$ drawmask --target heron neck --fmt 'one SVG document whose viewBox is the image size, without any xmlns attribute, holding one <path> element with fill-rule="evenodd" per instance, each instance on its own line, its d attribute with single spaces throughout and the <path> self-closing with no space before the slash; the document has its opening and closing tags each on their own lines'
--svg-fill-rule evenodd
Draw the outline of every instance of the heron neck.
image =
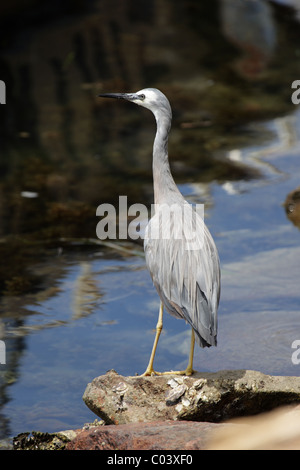
<svg viewBox="0 0 300 470">
<path fill-rule="evenodd" d="M 174 181 L 170 168 L 168 154 L 168 137 L 171 126 L 171 121 L 169 117 L 161 116 L 156 116 L 157 129 L 153 147 L 153 174 L 154 200 L 155 204 L 163 203 L 172 204 L 178 200 L 178 196 L 182 197 Z"/>
</svg>

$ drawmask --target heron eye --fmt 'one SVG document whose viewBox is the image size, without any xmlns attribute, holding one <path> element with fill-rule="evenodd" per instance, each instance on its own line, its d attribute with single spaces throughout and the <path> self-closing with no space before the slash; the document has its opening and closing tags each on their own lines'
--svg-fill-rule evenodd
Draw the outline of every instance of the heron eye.
<svg viewBox="0 0 300 470">
<path fill-rule="evenodd" d="M 143 100 L 145 99 L 145 95 L 144 94 L 140 94 L 139 97 L 142 101 Z"/>
</svg>

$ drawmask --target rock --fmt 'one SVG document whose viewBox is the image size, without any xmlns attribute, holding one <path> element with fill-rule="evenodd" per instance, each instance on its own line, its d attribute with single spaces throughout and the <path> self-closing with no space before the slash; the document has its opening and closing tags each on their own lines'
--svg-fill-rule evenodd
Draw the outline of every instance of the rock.
<svg viewBox="0 0 300 470">
<path fill-rule="evenodd" d="M 0 451 L 5 450 L 13 450 L 13 439 L 11 438 L 0 439 Z"/>
<path fill-rule="evenodd" d="M 215 427 L 226 427 L 231 425 L 221 424 L 192 422 L 176 421 L 168 420 L 163 422 L 159 421 L 148 423 L 138 423 L 122 424 L 117 426 L 113 425 L 108 425 L 88 430 L 84 430 L 65 446 L 65 450 L 167 450 L 196 450 L 205 449 L 209 435 Z"/>
<path fill-rule="evenodd" d="M 45 432 L 33 431 L 32 433 L 26 432 L 20 434 L 13 438 L 13 450 L 63 450 L 65 446 L 70 440 L 76 436 L 76 431 L 67 431 L 56 433 L 49 433 Z"/>
<path fill-rule="evenodd" d="M 50 450 L 97 450 L 189 450 L 212 449 L 300 449 L 300 405 L 265 413 L 268 410 L 292 403 L 300 403 L 300 377 L 283 377 L 266 375 L 259 372 L 243 370 L 208 373 L 197 373 L 190 377 L 173 375 L 145 377 L 123 377 L 112 370 L 94 380 L 87 386 L 83 398 L 88 407 L 103 419 L 86 425 L 81 429 L 50 434 L 41 432 L 23 433 L 13 439 L 13 449 Z M 247 416 L 261 413 L 257 416 Z"/>
<path fill-rule="evenodd" d="M 4 447 L 8 450 L 64 450 L 67 443 L 73 440 L 79 434 L 83 431 L 92 430 L 99 426 L 103 426 L 105 422 L 96 420 L 92 423 L 85 423 L 82 429 L 72 430 L 68 430 L 52 433 L 36 431 L 20 433 L 12 439 L 12 442 L 7 443 L 9 447 Z M 0 442 L 0 451 L 1 449 L 1 440 Z"/>
<path fill-rule="evenodd" d="M 287 406 L 265 413 L 253 417 L 239 418 L 229 421 L 233 426 L 221 427 L 214 429 L 210 437 L 207 447 L 210 450 L 300 450 L 300 406 L 293 407 Z"/>
<path fill-rule="evenodd" d="M 50 434 L 41 432 L 23 433 L 14 438 L 14 447 L 11 443 L 4 449 L 27 450 L 149 450 L 155 451 L 164 450 L 283 450 L 300 450 L 300 409 L 299 405 L 295 407 L 288 406 L 255 416 L 234 419 L 224 423 L 218 423 L 183 421 L 158 421 L 146 423 L 133 423 L 118 425 L 103 425 L 103 422 L 96 422 L 84 425 L 81 429 Z"/>
<path fill-rule="evenodd" d="M 195 373 L 192 377 L 171 375 L 144 377 L 124 377 L 111 370 L 104 375 L 96 378 L 88 385 L 84 393 L 83 400 L 89 408 L 107 424 L 119 424 L 168 420 L 184 420 L 193 421 L 220 422 L 234 417 L 257 414 L 285 404 L 300 402 L 300 377 L 290 377 L 270 376 L 259 372 L 246 370 L 226 371 L 221 371 L 214 373 Z"/>
</svg>

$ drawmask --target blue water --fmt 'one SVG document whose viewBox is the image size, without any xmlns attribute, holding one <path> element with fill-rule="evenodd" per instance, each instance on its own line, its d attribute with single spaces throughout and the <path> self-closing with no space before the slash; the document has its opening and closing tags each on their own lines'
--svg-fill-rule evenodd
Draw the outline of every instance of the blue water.
<svg viewBox="0 0 300 470">
<path fill-rule="evenodd" d="M 218 247 L 221 262 L 222 282 L 219 318 L 218 347 L 201 350 L 196 346 L 194 367 L 201 372 L 229 369 L 255 369 L 267 374 L 300 376 L 300 365 L 292 362 L 293 342 L 300 339 L 300 230 L 286 216 L 283 204 L 288 194 L 299 187 L 300 108 L 291 104 L 291 83 L 298 78 L 298 51 L 295 42 L 299 29 L 298 19 L 289 11 L 253 2 L 189 2 L 144 2 L 145 9 L 132 9 L 132 2 L 84 2 L 61 11 L 54 5 L 26 10 L 26 19 L 5 34 L 8 22 L 0 30 L 0 53 L 7 86 L 7 105 L 1 107 L 1 163 L 0 200 L 1 241 L 8 266 L 1 266 L 0 287 L 4 289 L 0 305 L 0 338 L 6 342 L 6 365 L 0 365 L 0 439 L 33 430 L 52 432 L 80 427 L 96 418 L 81 400 L 87 383 L 113 367 L 119 374 L 131 375 L 145 371 L 152 347 L 159 306 L 159 300 L 144 262 L 142 246 L 132 242 L 85 246 L 82 240 L 90 230 L 87 213 L 103 201 L 111 203 L 127 193 L 130 201 L 149 204 L 152 143 L 155 123 L 150 113 L 123 102 L 100 103 L 96 95 L 102 92 L 133 90 L 149 85 L 164 88 L 172 103 L 174 115 L 170 146 L 175 178 L 182 192 L 191 203 L 205 203 L 205 218 Z M 189 350 L 190 330 L 185 323 L 166 314 L 154 366 L 158 370 L 185 369 Z M 26 273 L 15 266 L 20 262 L 44 283 L 34 294 L 26 285 Z M 10 258 L 12 240 L 16 235 L 25 252 Z M 65 243 L 58 249 L 59 237 L 75 238 L 79 244 Z M 230 17 L 230 10 L 238 5 L 240 12 L 239 20 Z M 24 295 L 13 295 L 18 289 L 25 279 Z M 260 176 L 249 178 L 249 169 L 257 171 Z M 31 254 L 36 243 L 38 257 Z M 248 15 L 243 6 L 255 10 Z M 241 164 L 246 172 L 236 171 Z"/>
<path fill-rule="evenodd" d="M 9 422 L 5 434 L 13 435 L 26 430 L 52 431 L 80 427 L 86 422 L 93 421 L 94 416 L 86 407 L 81 398 L 88 382 L 112 368 L 124 375 L 142 373 L 146 367 L 152 345 L 159 306 L 159 301 L 145 266 L 141 247 L 128 243 L 125 247 L 132 251 L 132 255 L 113 248 L 100 246 L 87 252 L 69 251 L 55 254 L 47 260 L 47 269 L 55 271 L 59 265 L 61 274 L 52 290 L 18 305 L 29 312 L 23 325 L 16 325 L 11 321 L 7 326 L 7 365 L 1 369 L 15 378 L 6 388 L 7 401 L 2 407 L 2 417 Z M 209 201 L 206 218 L 219 250 L 222 272 L 222 289 L 219 313 L 219 328 L 218 347 L 202 350 L 195 348 L 195 369 L 202 371 L 214 371 L 222 369 L 253 369 L 276 375 L 300 375 L 300 365 L 292 363 L 292 341 L 300 339 L 299 318 L 300 232 L 287 218 L 282 205 L 286 195 L 299 184 L 298 158 L 299 144 L 297 139 L 290 148 L 262 148 L 263 154 L 252 163 L 263 168 L 266 161 L 270 165 L 262 180 L 235 183 L 230 185 L 213 183 L 209 187 Z M 160 340 L 155 363 L 157 370 L 184 368 L 187 360 L 190 332 L 186 323 L 165 315 L 163 333 Z M 187 198 L 195 202 L 200 198 L 195 187 L 184 184 L 181 188 Z M 15 349 L 19 349 L 19 359 L 16 366 L 14 360 Z M 252 158 L 248 148 L 246 158 Z"/>
</svg>

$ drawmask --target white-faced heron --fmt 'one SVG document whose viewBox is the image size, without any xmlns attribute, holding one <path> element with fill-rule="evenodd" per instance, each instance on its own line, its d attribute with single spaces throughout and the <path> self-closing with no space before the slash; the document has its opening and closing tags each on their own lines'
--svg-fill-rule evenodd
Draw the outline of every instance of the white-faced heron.
<svg viewBox="0 0 300 470">
<path fill-rule="evenodd" d="M 144 245 L 146 263 L 153 281 L 161 300 L 158 322 L 156 328 L 156 334 L 149 363 L 144 375 L 160 374 L 153 369 L 154 356 L 162 327 L 163 307 L 176 318 L 183 319 L 191 325 L 192 330 L 191 345 L 188 365 L 185 371 L 167 372 L 172 373 L 191 375 L 193 371 L 193 362 L 195 338 L 200 347 L 217 346 L 217 312 L 220 294 L 220 267 L 218 254 L 214 241 L 201 216 L 184 198 L 175 183 L 170 170 L 168 155 L 168 137 L 171 126 L 172 113 L 168 98 L 160 91 L 153 88 L 147 88 L 134 93 L 106 93 L 98 96 L 126 100 L 149 109 L 154 114 L 157 125 L 157 129 L 153 147 L 153 174 L 155 213 L 149 222 L 145 232 Z"/>
</svg>

